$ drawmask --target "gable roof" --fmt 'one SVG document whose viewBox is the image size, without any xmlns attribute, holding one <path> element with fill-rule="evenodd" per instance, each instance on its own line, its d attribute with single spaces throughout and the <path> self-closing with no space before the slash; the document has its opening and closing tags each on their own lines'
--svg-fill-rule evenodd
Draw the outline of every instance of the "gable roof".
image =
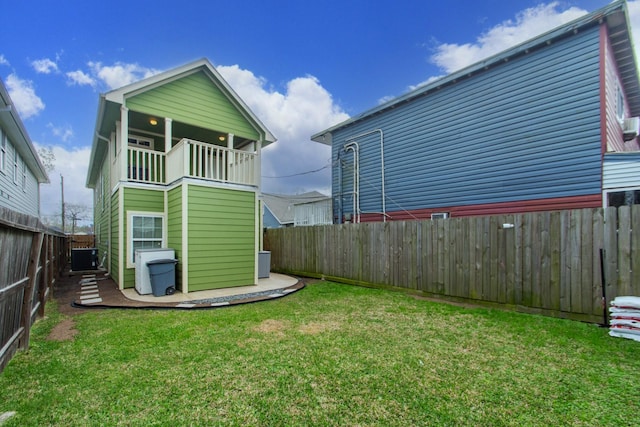
<svg viewBox="0 0 640 427">
<path fill-rule="evenodd" d="M 331 132 L 345 127 L 396 107 L 401 104 L 409 102 L 419 97 L 426 96 L 435 91 L 447 86 L 453 85 L 462 80 L 469 78 L 501 63 L 530 53 L 558 40 L 572 35 L 589 27 L 606 23 L 613 50 L 632 116 L 640 116 L 640 83 L 628 18 L 628 8 L 625 0 L 618 0 L 600 9 L 492 56 L 432 82 L 350 118 L 336 125 L 311 136 L 312 141 L 331 145 Z"/>
<path fill-rule="evenodd" d="M 0 79 L 0 124 L 23 160 L 35 177 L 38 183 L 50 183 L 45 169 L 41 162 L 39 157 L 28 134 L 2 81 Z"/>
<path fill-rule="evenodd" d="M 125 97 L 131 97 L 150 90 L 202 70 L 210 77 L 213 82 L 219 84 L 230 100 L 237 105 L 242 112 L 246 114 L 248 119 L 264 133 L 265 137 L 265 141 L 263 147 L 276 140 L 275 136 L 267 129 L 213 66 L 205 57 L 201 59 L 184 65 L 149 77 L 103 94 L 105 100 L 120 104 L 124 104 Z"/>
<path fill-rule="evenodd" d="M 294 206 L 298 204 L 313 202 L 331 198 L 317 191 L 313 191 L 297 195 L 286 195 L 262 193 L 262 198 L 265 205 L 281 225 L 294 223 Z"/>
<path fill-rule="evenodd" d="M 106 135 L 100 135 L 101 128 L 106 116 L 108 105 L 124 105 L 126 99 L 141 94 L 198 72 L 203 72 L 222 92 L 226 97 L 255 129 L 265 138 L 261 147 L 265 147 L 271 143 L 277 141 L 275 137 L 249 108 L 239 96 L 224 79 L 211 63 L 205 57 L 198 60 L 135 82 L 100 95 L 94 135 L 87 178 L 87 187 L 95 182 L 98 173 L 93 166 L 106 153 L 106 148 L 98 141 L 106 139 Z"/>
</svg>

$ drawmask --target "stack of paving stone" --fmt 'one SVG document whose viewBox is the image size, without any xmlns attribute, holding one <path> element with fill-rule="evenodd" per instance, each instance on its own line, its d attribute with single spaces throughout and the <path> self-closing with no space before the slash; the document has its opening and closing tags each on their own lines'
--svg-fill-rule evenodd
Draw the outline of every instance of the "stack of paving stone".
<svg viewBox="0 0 640 427">
<path fill-rule="evenodd" d="M 95 274 L 89 275 L 83 275 L 80 281 L 81 288 L 80 293 L 80 302 L 83 304 L 93 304 L 102 302 L 102 298 L 100 296 Z"/>
<path fill-rule="evenodd" d="M 610 319 L 610 328 L 609 335 L 616 337 L 631 339 L 640 342 L 640 297 L 632 296 L 620 296 L 611 301 L 609 309 Z"/>
</svg>

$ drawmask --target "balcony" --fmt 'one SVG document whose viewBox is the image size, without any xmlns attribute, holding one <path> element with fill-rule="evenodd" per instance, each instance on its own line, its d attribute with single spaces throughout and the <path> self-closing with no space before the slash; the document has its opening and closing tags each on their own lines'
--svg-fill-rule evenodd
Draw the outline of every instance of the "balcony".
<svg viewBox="0 0 640 427">
<path fill-rule="evenodd" d="M 126 181 L 150 184 L 168 184 L 185 177 L 234 184 L 258 186 L 259 174 L 257 170 L 259 159 L 256 153 L 223 147 L 184 138 L 167 153 L 133 147 L 126 147 L 126 166 L 121 175 L 126 175 Z M 115 161 L 121 164 L 121 154 Z"/>
</svg>

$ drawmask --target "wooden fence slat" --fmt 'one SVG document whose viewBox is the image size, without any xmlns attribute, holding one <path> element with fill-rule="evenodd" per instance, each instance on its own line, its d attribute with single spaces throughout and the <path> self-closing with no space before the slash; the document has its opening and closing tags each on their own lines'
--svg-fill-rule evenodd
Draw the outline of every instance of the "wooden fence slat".
<svg viewBox="0 0 640 427">
<path fill-rule="evenodd" d="M 591 255 L 592 259 L 591 300 L 591 313 L 596 316 L 602 315 L 604 308 L 606 311 L 606 305 L 602 299 L 602 286 L 604 286 L 601 279 L 600 250 L 604 248 L 604 213 L 599 209 L 593 212 L 591 225 L 592 231 L 592 242 Z"/>
<path fill-rule="evenodd" d="M 551 282 L 551 251 L 549 226 L 551 221 L 550 212 L 541 212 L 539 218 L 539 230 L 538 230 L 540 242 L 540 256 L 539 267 L 540 271 L 539 278 L 539 294 L 540 308 L 549 309 L 551 304 L 550 284 Z"/>
<path fill-rule="evenodd" d="M 633 291 L 634 295 L 638 295 L 638 288 L 640 285 L 640 205 L 633 205 L 631 212 L 631 252 L 630 256 L 631 260 L 631 283 L 636 285 Z"/>
<path fill-rule="evenodd" d="M 488 268 L 489 272 L 489 279 L 487 282 L 487 289 L 485 292 L 485 298 L 492 302 L 497 302 L 498 292 L 497 293 L 498 279 L 498 238 L 497 234 L 498 230 L 498 222 L 497 217 L 493 216 L 489 218 L 489 245 L 488 250 L 489 260 L 489 264 Z"/>
<path fill-rule="evenodd" d="M 421 290 L 432 292 L 432 284 L 434 281 L 434 270 L 433 265 L 435 254 L 432 237 L 433 231 L 433 223 L 430 221 L 420 221 L 423 246 L 422 259 L 422 286 Z"/>
<path fill-rule="evenodd" d="M 631 212 L 629 206 L 621 206 L 618 209 L 618 270 L 617 284 L 619 295 L 633 295 L 631 289 L 631 283 L 632 279 L 631 270 Z"/>
<path fill-rule="evenodd" d="M 605 240 L 604 244 L 605 258 L 605 275 L 606 285 L 605 290 L 607 301 L 612 301 L 618 294 L 616 285 L 618 280 L 617 275 L 618 254 L 617 247 L 617 209 L 613 208 L 605 208 Z"/>
<path fill-rule="evenodd" d="M 487 301 L 491 301 L 491 282 L 492 278 L 491 273 L 491 246 L 492 240 L 491 221 L 491 217 L 483 217 L 482 220 L 483 248 L 482 246 L 482 272 L 483 270 L 482 279 L 482 295 L 481 299 Z"/>
<path fill-rule="evenodd" d="M 479 246 L 480 248 L 479 240 L 482 236 L 477 232 L 480 230 L 478 217 L 471 217 L 469 223 L 469 241 L 468 245 L 469 255 L 469 278 L 468 297 L 471 299 L 480 299 L 481 289 L 481 280 L 478 256 L 482 256 L 479 252 Z M 478 285 L 480 283 L 480 290 L 479 292 Z"/>
<path fill-rule="evenodd" d="M 590 210 L 580 210 L 581 219 L 580 252 L 580 268 L 581 276 L 579 293 L 581 298 L 581 304 L 582 312 L 586 314 L 592 313 L 593 279 L 593 225 L 592 227 L 593 216 Z"/>
<path fill-rule="evenodd" d="M 523 215 L 514 215 L 513 219 L 514 231 L 514 276 L 514 304 L 519 305 L 523 305 L 523 254 L 524 254 L 522 242 L 523 242 Z"/>
<path fill-rule="evenodd" d="M 516 236 L 517 230 L 515 227 L 513 215 L 506 215 L 504 218 L 503 227 L 505 223 L 507 227 L 504 234 L 505 244 L 505 291 L 505 302 L 509 304 L 515 304 L 515 288 L 516 284 L 515 279 L 515 271 L 516 267 L 515 262 L 517 254 L 516 247 Z"/>
<path fill-rule="evenodd" d="M 581 212 L 578 210 L 574 210 L 571 215 L 571 238 L 570 243 L 572 256 L 570 262 L 571 275 L 570 296 L 570 301 L 571 307 L 570 311 L 578 313 L 582 313 L 581 282 L 582 275 L 581 274 L 581 258 L 580 260 L 581 246 L 580 241 L 582 230 Z"/>
<path fill-rule="evenodd" d="M 32 313 L 34 288 L 36 287 L 37 281 L 37 273 L 39 265 L 40 255 L 44 234 L 42 232 L 33 234 L 30 250 L 30 254 L 28 260 L 29 266 L 27 271 L 29 279 L 25 288 L 23 300 L 21 322 L 21 327 L 25 327 L 25 332 L 21 338 L 19 346 L 22 350 L 28 348 L 30 339 L 30 333 L 32 322 Z"/>
</svg>

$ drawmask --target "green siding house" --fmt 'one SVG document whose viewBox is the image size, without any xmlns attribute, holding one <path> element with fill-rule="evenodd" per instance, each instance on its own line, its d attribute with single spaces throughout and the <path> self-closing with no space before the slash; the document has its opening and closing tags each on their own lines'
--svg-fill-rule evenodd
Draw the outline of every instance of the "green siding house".
<svg viewBox="0 0 640 427">
<path fill-rule="evenodd" d="M 224 80 L 208 60 L 202 59 L 101 95 L 86 185 L 94 191 L 94 222 L 100 259 L 120 288 L 130 288 L 135 286 L 135 250 L 150 248 L 170 248 L 176 250 L 178 286 L 183 293 L 226 287 L 256 284 L 261 231 L 260 182 L 261 149 L 276 140 L 273 136 Z"/>
</svg>

